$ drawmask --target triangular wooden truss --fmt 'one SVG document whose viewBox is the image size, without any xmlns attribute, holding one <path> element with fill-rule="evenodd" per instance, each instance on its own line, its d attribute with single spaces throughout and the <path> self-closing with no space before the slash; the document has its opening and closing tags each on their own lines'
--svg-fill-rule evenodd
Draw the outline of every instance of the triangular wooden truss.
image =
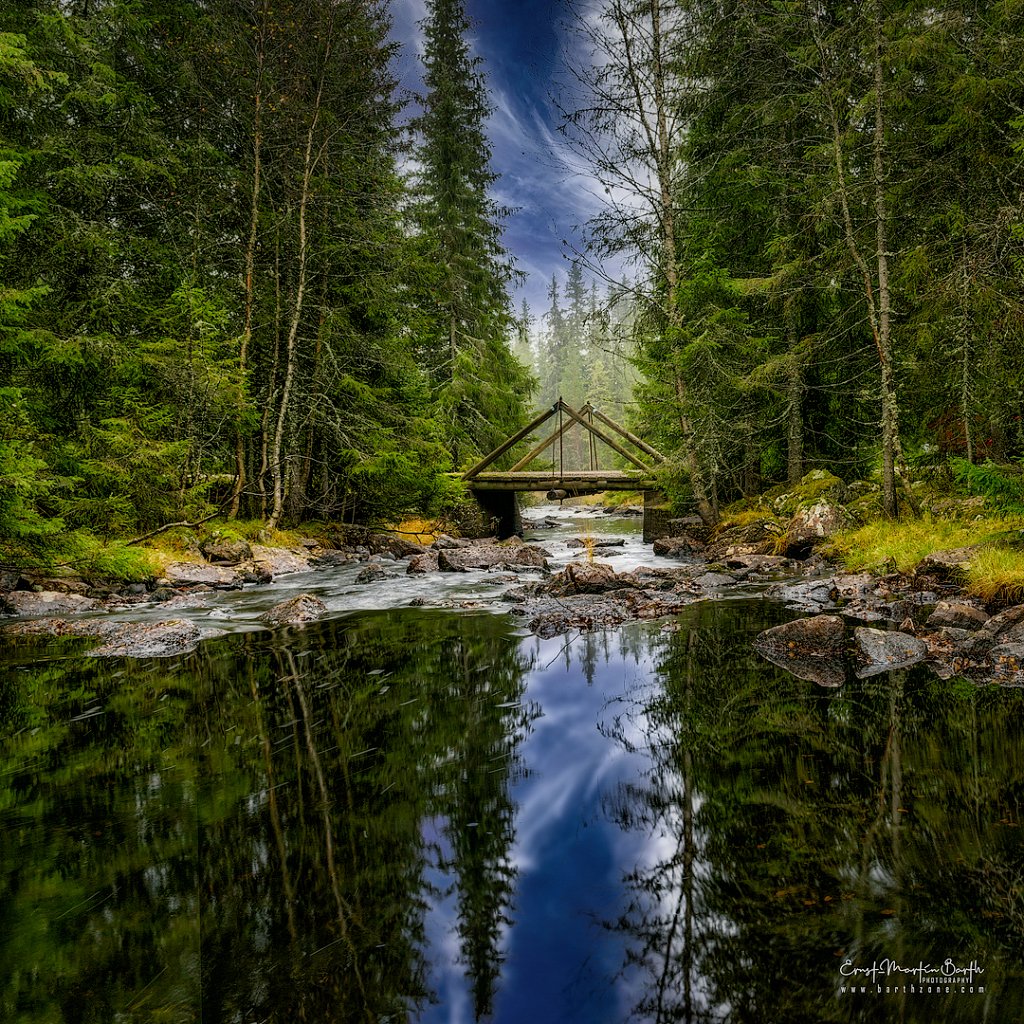
<svg viewBox="0 0 1024 1024">
<path fill-rule="evenodd" d="M 660 462 L 664 460 L 664 456 L 653 447 L 592 406 L 589 402 L 576 411 L 560 397 L 550 408 L 540 414 L 523 428 L 492 451 L 463 475 L 464 480 L 471 481 L 494 463 L 499 458 L 549 420 L 558 416 L 560 421 L 557 429 L 542 440 L 505 473 L 506 477 L 522 471 L 546 450 L 560 440 L 565 433 L 577 424 L 620 455 L 649 477 L 654 473 L 652 467 L 620 444 L 610 435 L 593 423 L 594 419 L 646 454 Z"/>
</svg>

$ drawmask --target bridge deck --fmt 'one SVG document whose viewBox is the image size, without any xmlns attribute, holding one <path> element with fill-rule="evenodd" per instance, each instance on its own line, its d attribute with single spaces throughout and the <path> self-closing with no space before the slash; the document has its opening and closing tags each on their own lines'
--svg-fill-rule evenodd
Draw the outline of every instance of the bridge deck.
<svg viewBox="0 0 1024 1024">
<path fill-rule="evenodd" d="M 467 481 L 471 489 L 515 491 L 546 491 L 552 489 L 577 490 L 645 490 L 657 488 L 656 482 L 648 476 L 613 470 L 572 470 L 561 473 L 543 472 L 480 472 Z"/>
</svg>

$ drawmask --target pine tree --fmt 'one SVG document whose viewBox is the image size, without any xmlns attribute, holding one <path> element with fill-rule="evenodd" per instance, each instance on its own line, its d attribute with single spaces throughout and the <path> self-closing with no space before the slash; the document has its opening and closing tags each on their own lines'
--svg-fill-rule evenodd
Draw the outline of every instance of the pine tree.
<svg viewBox="0 0 1024 1024">
<path fill-rule="evenodd" d="M 502 211 L 488 194 L 497 177 L 490 168 L 491 150 L 484 128 L 489 111 L 480 59 L 471 55 L 466 36 L 470 28 L 462 0 L 429 0 L 425 31 L 424 56 L 426 93 L 421 114 L 413 123 L 419 139 L 416 154 L 421 169 L 416 187 L 415 220 L 420 233 L 423 282 L 432 311 L 430 331 L 421 342 L 422 357 L 431 374 L 444 435 L 457 464 L 497 443 L 519 424 L 530 385 L 529 373 L 511 354 L 508 337 L 512 327 L 507 289 L 515 273 L 501 236 Z"/>
<path fill-rule="evenodd" d="M 45 464 L 36 451 L 21 389 L 14 385 L 15 372 L 23 362 L 25 349 L 31 344 L 22 328 L 25 312 L 32 302 L 46 293 L 43 287 L 10 287 L 8 279 L 7 258 L 11 242 L 29 229 L 35 219 L 39 203 L 19 188 L 18 178 L 28 155 L 22 148 L 13 146 L 4 132 L 0 137 L 0 534 L 20 538 L 46 531 L 47 526 L 33 507 L 33 500 L 49 490 Z M 30 58 L 25 48 L 25 36 L 4 32 L 0 36 L 0 117 L 27 95 L 47 88 L 48 79 Z M 60 528 L 58 521 L 49 524 L 49 529 Z"/>
</svg>

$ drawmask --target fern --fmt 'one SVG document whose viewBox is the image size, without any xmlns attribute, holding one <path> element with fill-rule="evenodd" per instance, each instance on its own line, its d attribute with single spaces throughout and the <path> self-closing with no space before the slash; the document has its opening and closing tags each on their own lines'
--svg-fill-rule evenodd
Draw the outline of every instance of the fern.
<svg viewBox="0 0 1024 1024">
<path fill-rule="evenodd" d="M 1018 467 L 1001 467 L 989 461 L 979 464 L 973 464 L 965 459 L 953 459 L 950 465 L 957 483 L 971 494 L 982 495 L 993 509 L 1018 514 L 1024 514 L 1024 476 Z"/>
</svg>

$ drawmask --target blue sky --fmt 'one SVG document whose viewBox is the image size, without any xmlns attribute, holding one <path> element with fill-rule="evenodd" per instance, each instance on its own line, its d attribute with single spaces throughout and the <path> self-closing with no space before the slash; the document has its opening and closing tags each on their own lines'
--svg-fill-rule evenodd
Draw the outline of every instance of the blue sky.
<svg viewBox="0 0 1024 1024">
<path fill-rule="evenodd" d="M 554 271 L 564 275 L 567 265 L 562 253 L 570 251 L 563 242 L 580 245 L 579 227 L 598 210 L 588 177 L 570 152 L 561 144 L 557 129 L 559 118 L 554 101 L 567 86 L 563 59 L 572 39 L 565 23 L 568 13 L 564 0 L 467 0 L 467 12 L 473 25 L 470 43 L 475 53 L 482 58 L 493 112 L 488 127 L 493 150 L 492 169 L 501 176 L 494 189 L 495 200 L 518 211 L 506 221 L 505 243 L 528 279 L 515 295 L 516 308 L 525 296 L 536 318 L 547 307 L 546 289 Z M 393 0 L 394 35 L 403 47 L 398 70 L 403 88 L 419 89 L 419 32 L 416 25 L 426 14 L 425 0 Z"/>
</svg>

